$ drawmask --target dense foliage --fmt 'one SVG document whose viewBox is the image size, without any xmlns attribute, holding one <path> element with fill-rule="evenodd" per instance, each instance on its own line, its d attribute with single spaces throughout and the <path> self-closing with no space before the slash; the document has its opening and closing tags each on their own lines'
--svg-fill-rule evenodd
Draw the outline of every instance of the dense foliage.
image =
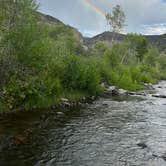
<svg viewBox="0 0 166 166">
<path fill-rule="evenodd" d="M 34 0 L 12 0 L 4 1 L 0 0 L 0 10 L 4 12 L 0 12 L 0 88 L 0 110 L 19 109 L 17 108 L 29 109 L 39 107 L 48 107 L 55 104 L 63 97 L 67 97 L 76 99 L 86 95 L 97 95 L 102 92 L 101 83 L 118 86 L 120 88 L 135 90 L 143 88 L 144 83 L 153 83 L 160 79 L 166 79 L 166 55 L 160 54 L 155 46 L 148 48 L 145 38 L 143 36 L 135 34 L 129 34 L 125 42 L 112 44 L 111 48 L 107 43 L 101 42 L 96 43 L 93 47 L 88 50 L 84 50 L 84 48 L 78 40 L 72 28 L 62 24 L 63 23 L 54 24 L 40 23 L 36 14 L 37 6 Z"/>
</svg>

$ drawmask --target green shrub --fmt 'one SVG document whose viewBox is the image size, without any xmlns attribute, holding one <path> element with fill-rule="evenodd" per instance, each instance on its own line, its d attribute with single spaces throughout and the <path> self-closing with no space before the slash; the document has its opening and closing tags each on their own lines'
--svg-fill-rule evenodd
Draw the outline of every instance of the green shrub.
<svg viewBox="0 0 166 166">
<path fill-rule="evenodd" d="M 159 78 L 159 73 L 157 69 L 149 66 L 147 65 L 142 65 L 141 68 L 141 82 L 148 83 L 152 83 L 156 82 Z"/>
<path fill-rule="evenodd" d="M 99 73 L 95 65 L 88 61 L 88 59 L 86 59 L 79 57 L 73 55 L 66 58 L 65 67 L 63 72 L 62 70 L 61 80 L 62 78 L 62 83 L 66 89 L 71 89 L 69 90 L 75 89 L 83 91 L 83 90 L 88 92 L 91 94 L 95 94 L 97 93 L 99 89 L 100 77 Z"/>
<path fill-rule="evenodd" d="M 141 82 L 141 70 L 139 65 L 135 65 L 137 66 L 131 66 L 130 69 L 131 75 L 133 82 L 139 82 L 137 83 Z"/>
<path fill-rule="evenodd" d="M 16 76 L 12 76 L 8 84 L 3 89 L 3 99 L 8 109 L 14 109 L 21 108 L 30 109 L 34 107 L 47 107 L 56 102 L 56 98 L 59 94 L 60 87 L 60 83 L 58 79 L 50 79 L 45 78 L 45 80 L 41 80 L 41 78 L 35 78 L 37 79 L 31 78 L 30 78 L 25 81 L 19 80 Z"/>
</svg>

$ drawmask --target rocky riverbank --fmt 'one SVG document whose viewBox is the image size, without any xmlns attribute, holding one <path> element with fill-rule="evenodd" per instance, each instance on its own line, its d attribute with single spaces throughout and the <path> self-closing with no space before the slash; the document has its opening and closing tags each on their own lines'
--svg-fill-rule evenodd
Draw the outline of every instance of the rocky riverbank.
<svg viewBox="0 0 166 166">
<path fill-rule="evenodd" d="M 141 95 L 145 96 L 147 93 L 147 91 L 151 93 L 154 93 L 154 89 L 152 85 L 152 84 L 144 84 L 145 90 L 139 91 L 130 91 L 122 89 L 117 88 L 119 87 L 114 86 L 110 86 L 103 84 L 101 84 L 101 86 L 104 90 L 102 91 L 104 92 L 97 96 L 87 96 L 77 99 L 61 98 L 56 105 L 53 105 L 49 108 L 47 108 L 52 110 L 63 109 L 67 109 L 75 107 L 84 107 L 89 104 L 91 104 L 97 99 L 101 97 L 106 97 L 122 96 L 137 95 Z M 25 112 L 25 109 L 21 108 L 22 109 L 17 109 L 10 111 L 2 111 L 0 115 L 1 116 L 5 114 L 8 114 L 19 111 L 21 112 Z M 162 95 L 155 94 L 152 96 L 162 98 L 166 98 L 166 96 Z M 31 111 L 36 110 L 43 109 L 41 108 L 37 108 L 35 107 L 31 109 Z"/>
</svg>

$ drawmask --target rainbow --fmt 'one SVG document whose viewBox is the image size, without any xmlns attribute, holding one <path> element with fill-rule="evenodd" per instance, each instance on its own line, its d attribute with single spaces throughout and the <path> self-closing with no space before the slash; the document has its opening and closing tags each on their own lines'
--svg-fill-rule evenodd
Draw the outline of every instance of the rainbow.
<svg viewBox="0 0 166 166">
<path fill-rule="evenodd" d="M 105 12 L 101 9 L 93 4 L 90 0 L 81 0 L 81 1 L 84 5 L 85 6 L 90 9 L 97 13 L 99 15 L 103 17 L 105 17 Z"/>
</svg>

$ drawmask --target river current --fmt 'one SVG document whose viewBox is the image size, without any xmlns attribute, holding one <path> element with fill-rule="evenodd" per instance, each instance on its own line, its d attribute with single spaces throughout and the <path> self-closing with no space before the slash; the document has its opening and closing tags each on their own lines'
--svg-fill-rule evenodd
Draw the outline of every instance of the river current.
<svg viewBox="0 0 166 166">
<path fill-rule="evenodd" d="M 88 105 L 84 108 L 78 108 L 62 111 L 58 109 L 57 113 L 51 111 L 45 114 L 45 110 L 30 112 L 14 113 L 4 117 L 0 117 L 0 166 L 166 166 L 166 98 L 153 97 L 151 93 L 147 90 L 144 95 L 124 96 L 118 97 L 102 98 Z M 154 85 L 154 94 L 166 95 L 166 82 L 163 81 L 158 84 Z M 21 142 L 15 141 L 17 145 L 9 145 L 13 137 L 23 141 Z"/>
</svg>

